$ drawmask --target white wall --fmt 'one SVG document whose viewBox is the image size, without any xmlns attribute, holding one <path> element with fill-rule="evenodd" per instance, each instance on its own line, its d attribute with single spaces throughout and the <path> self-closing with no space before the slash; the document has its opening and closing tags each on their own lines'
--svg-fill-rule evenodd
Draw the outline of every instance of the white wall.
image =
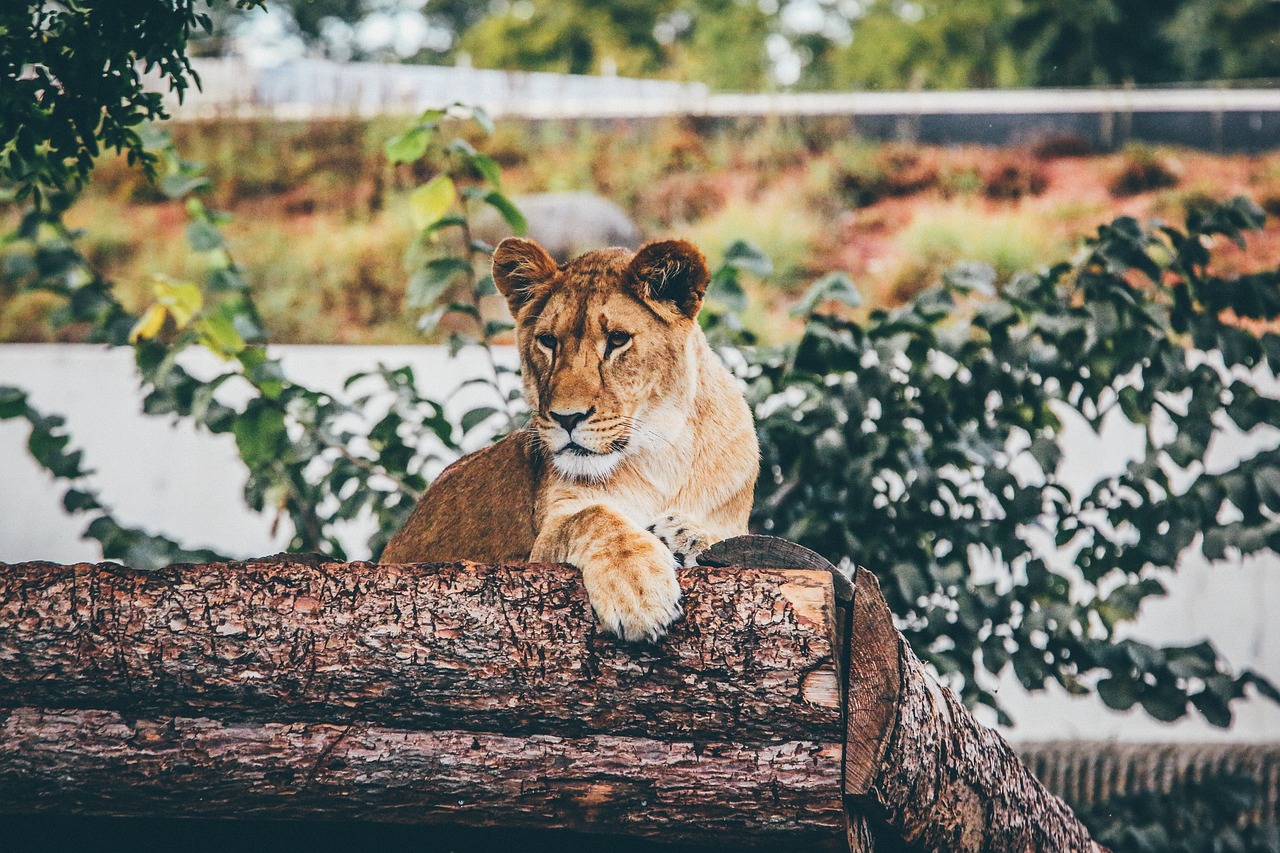
<svg viewBox="0 0 1280 853">
<path fill-rule="evenodd" d="M 0 345 L 0 385 L 17 385 L 29 391 L 33 405 L 49 414 L 64 414 L 75 445 L 84 449 L 97 486 L 122 522 L 171 535 L 187 546 L 207 546 L 242 558 L 282 550 L 288 536 L 270 534 L 272 519 L 247 511 L 240 496 L 245 476 L 230 436 L 201 435 L 188 425 L 140 415 L 140 394 L 129 351 L 87 346 L 47 345 Z M 1190 643 L 1208 637 L 1235 667 L 1251 667 L 1280 683 L 1280 558 L 1270 557 L 1210 565 L 1189 559 L 1170 584 L 1171 595 L 1146 607 L 1132 635 L 1156 643 Z M 1123 715 L 1108 710 L 1095 698 L 1075 699 L 1058 690 L 1029 696 L 1011 677 L 1001 681 L 1000 694 L 1018 725 L 1010 734 L 1017 739 L 1072 738 L 1143 740 L 1280 740 L 1280 707 L 1257 700 L 1238 705 L 1237 723 L 1225 733 L 1194 719 L 1171 725 L 1155 723 L 1138 710 Z M 62 515 L 59 490 L 25 454 L 25 424 L 0 421 L 0 561 L 49 560 L 58 562 L 93 561 L 100 557 L 92 543 L 79 539 L 85 521 Z M 301 382 L 337 393 L 345 376 L 381 363 L 391 367 L 412 363 L 420 380 L 439 396 L 481 368 L 475 363 L 451 361 L 440 347 L 280 347 L 287 373 Z M 1069 485 L 1080 487 L 1117 466 L 1138 449 L 1139 434 L 1111 427 L 1100 439 L 1078 423 L 1067 432 L 1063 474 Z M 1258 430 L 1248 436 L 1228 434 L 1214 446 L 1212 459 L 1219 465 L 1276 441 L 1276 430 Z M 356 530 L 349 537 L 352 542 L 367 538 L 368 530 Z M 368 556 L 354 548 L 352 558 Z"/>
</svg>

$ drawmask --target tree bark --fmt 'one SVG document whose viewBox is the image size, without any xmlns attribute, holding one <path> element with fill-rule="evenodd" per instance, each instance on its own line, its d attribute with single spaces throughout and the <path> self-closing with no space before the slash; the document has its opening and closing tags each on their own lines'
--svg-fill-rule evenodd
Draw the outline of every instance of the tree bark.
<svg viewBox="0 0 1280 853">
<path fill-rule="evenodd" d="M 841 715 L 831 630 L 833 609 L 830 582 L 822 573 L 697 568 L 681 574 L 686 618 L 658 645 L 628 645 L 598 632 L 577 571 L 566 566 L 449 564 L 429 567 L 367 564 L 238 563 L 179 566 L 149 573 L 108 564 L 67 566 L 33 562 L 0 569 L 0 703 L 11 706 L 97 708 L 234 720 L 361 721 L 401 728 L 467 730 L 574 737 L 592 733 L 751 742 L 787 734 L 786 740 L 839 741 L 831 726 Z"/>
<path fill-rule="evenodd" d="M 669 839 L 843 847 L 846 825 L 840 796 L 842 717 L 832 631 L 834 607 L 830 580 L 824 572 L 694 569 L 681 574 L 686 616 L 660 644 L 626 645 L 598 633 L 576 570 L 564 566 L 211 564 L 144 572 L 113 566 L 30 564 L 0 567 L 0 756 L 0 811 L 46 810 L 86 814 L 311 817 L 571 828 Z"/>
<path fill-rule="evenodd" d="M 860 568 L 856 577 L 852 625 L 844 787 L 851 804 L 891 832 L 877 834 L 878 850 L 977 851 L 1024 851 L 1028 853 L 1101 850 L 1065 803 L 1045 789 L 997 732 L 977 722 L 950 690 L 937 684 L 896 629 L 874 575 Z"/>
<path fill-rule="evenodd" d="M 732 840 L 760 845 L 810 845 L 817 849 L 839 849 L 843 817 L 838 791 L 839 745 L 790 741 L 746 746 L 721 742 L 694 743 L 599 735 L 571 739 L 548 735 L 512 736 L 481 732 L 400 730 L 366 724 L 234 723 L 183 717 L 138 718 L 111 711 L 19 708 L 0 712 L 0 811 L 165 816 L 315 818 L 585 830 L 685 841 Z"/>
</svg>

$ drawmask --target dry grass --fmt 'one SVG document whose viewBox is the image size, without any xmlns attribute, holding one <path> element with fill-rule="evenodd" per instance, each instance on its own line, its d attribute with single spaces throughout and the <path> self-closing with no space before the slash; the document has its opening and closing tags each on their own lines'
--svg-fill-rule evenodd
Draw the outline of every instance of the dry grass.
<svg viewBox="0 0 1280 853">
<path fill-rule="evenodd" d="M 1024 270 L 1032 271 L 1068 253 L 1070 246 L 1054 235 L 1053 230 L 1038 212 L 1014 208 L 997 208 L 974 201 L 925 203 L 916 206 L 912 220 L 894 236 L 900 260 L 887 276 L 890 300 L 908 299 L 924 286 L 938 282 L 943 271 L 961 261 L 976 261 L 988 264 L 995 269 L 998 283 L 1005 283 L 1014 273 Z"/>
</svg>

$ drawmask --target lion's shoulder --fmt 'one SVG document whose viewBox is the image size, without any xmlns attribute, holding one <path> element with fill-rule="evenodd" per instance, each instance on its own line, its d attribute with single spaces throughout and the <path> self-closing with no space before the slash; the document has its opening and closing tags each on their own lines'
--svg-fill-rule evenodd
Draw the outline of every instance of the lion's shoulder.
<svg viewBox="0 0 1280 853">
<path fill-rule="evenodd" d="M 383 562 L 441 562 L 464 559 L 479 562 L 506 562 L 527 560 L 535 537 L 535 499 L 541 465 L 540 457 L 527 432 L 518 431 L 483 449 L 466 455 L 450 465 L 438 476 L 414 510 L 404 528 L 389 543 L 382 556 Z"/>
</svg>

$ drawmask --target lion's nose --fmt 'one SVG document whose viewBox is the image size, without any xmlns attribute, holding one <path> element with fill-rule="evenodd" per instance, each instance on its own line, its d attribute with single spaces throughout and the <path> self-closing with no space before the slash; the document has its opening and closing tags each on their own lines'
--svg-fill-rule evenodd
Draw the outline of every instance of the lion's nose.
<svg viewBox="0 0 1280 853">
<path fill-rule="evenodd" d="M 552 411 L 548 413 L 552 419 L 558 423 L 565 429 L 566 433 L 571 434 L 576 425 L 590 417 L 595 412 L 595 408 L 593 407 L 584 412 L 575 412 L 561 413 Z"/>
</svg>

